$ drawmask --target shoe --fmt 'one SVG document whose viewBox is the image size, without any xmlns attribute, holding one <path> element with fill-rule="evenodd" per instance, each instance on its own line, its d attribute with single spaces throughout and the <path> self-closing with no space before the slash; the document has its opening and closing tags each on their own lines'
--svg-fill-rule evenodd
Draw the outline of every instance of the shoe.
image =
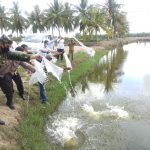
<svg viewBox="0 0 150 150">
<path fill-rule="evenodd" d="M 48 102 L 44 100 L 45 101 L 41 101 L 41 104 L 45 104 L 50 105 Z"/>
<path fill-rule="evenodd" d="M 1 120 L 0 121 L 0 125 L 5 125 L 5 122 Z"/>
<path fill-rule="evenodd" d="M 24 94 L 20 95 L 20 96 L 23 100 L 27 100 L 28 99 L 26 95 Z"/>
<path fill-rule="evenodd" d="M 43 104 L 46 104 L 47 102 L 48 101 L 44 100 L 40 102 Z"/>
<path fill-rule="evenodd" d="M 12 110 L 16 109 L 15 108 L 13 104 L 8 104 L 6 103 L 7 106 Z"/>
</svg>

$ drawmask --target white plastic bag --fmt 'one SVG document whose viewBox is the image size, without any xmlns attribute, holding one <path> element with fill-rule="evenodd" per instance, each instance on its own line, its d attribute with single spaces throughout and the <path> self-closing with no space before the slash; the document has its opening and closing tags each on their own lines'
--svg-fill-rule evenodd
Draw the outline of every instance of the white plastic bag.
<svg viewBox="0 0 150 150">
<path fill-rule="evenodd" d="M 52 53 L 49 53 L 49 56 L 53 59 L 51 61 L 54 63 L 58 62 L 56 61 L 58 60 L 54 57 Z"/>
<path fill-rule="evenodd" d="M 61 83 L 62 72 L 63 74 L 63 68 L 59 67 L 58 66 L 54 64 L 50 61 L 43 57 L 43 60 L 42 60 L 46 68 L 47 72 L 48 72 L 52 73 Z"/>
<path fill-rule="evenodd" d="M 91 48 L 90 47 L 82 46 L 83 50 L 85 50 L 87 54 L 91 56 L 92 58 L 95 54 L 95 51 Z"/>
<path fill-rule="evenodd" d="M 70 61 L 66 53 L 62 54 L 64 55 L 65 60 L 67 68 L 73 69 L 72 68 L 72 66 Z M 70 70 L 69 69 L 69 71 L 70 71 Z"/>
<path fill-rule="evenodd" d="M 74 37 L 73 37 L 80 45 L 85 52 L 92 57 L 95 55 L 95 52 L 93 48 L 85 46 L 85 45 Z"/>
<path fill-rule="evenodd" d="M 45 82 L 47 78 L 47 76 L 43 69 L 44 66 L 39 62 L 37 60 L 33 60 L 33 63 L 36 71 L 32 74 L 29 81 L 29 85 L 32 85 L 38 82 L 42 83 L 41 84 L 45 83 Z"/>
<path fill-rule="evenodd" d="M 42 84 L 46 82 L 47 77 L 45 73 L 44 74 L 38 71 L 36 71 L 36 72 L 32 74 L 29 81 L 29 85 L 32 85 L 38 82 L 40 82 Z"/>
</svg>

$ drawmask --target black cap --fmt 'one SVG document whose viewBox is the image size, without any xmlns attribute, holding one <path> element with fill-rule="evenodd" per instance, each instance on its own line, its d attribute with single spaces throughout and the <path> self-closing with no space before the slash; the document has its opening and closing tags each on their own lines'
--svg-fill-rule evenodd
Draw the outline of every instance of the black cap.
<svg viewBox="0 0 150 150">
<path fill-rule="evenodd" d="M 20 46 L 18 46 L 18 48 L 17 46 L 15 50 L 18 51 L 22 51 L 23 53 L 24 49 L 24 48 Z"/>
<path fill-rule="evenodd" d="M 46 40 L 45 39 L 44 44 L 47 44 L 48 42 L 48 40 Z"/>
<path fill-rule="evenodd" d="M 20 46 L 24 49 L 26 47 L 28 47 L 28 45 L 24 44 L 23 44 Z"/>
</svg>

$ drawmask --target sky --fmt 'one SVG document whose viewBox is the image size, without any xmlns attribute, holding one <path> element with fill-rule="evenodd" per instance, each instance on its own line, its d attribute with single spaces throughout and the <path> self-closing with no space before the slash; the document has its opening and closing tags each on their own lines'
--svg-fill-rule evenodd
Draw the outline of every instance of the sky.
<svg viewBox="0 0 150 150">
<path fill-rule="evenodd" d="M 122 10 L 126 12 L 127 12 L 127 19 L 129 23 L 130 28 L 130 32 L 132 33 L 149 32 L 150 32 L 150 0 L 116 0 L 117 3 L 122 4 L 123 4 Z M 50 3 L 54 1 L 52 0 L 0 0 L 1 4 L 2 5 L 6 7 L 6 8 L 10 8 L 12 5 L 12 1 L 18 1 L 19 3 L 19 5 L 23 11 L 27 11 L 30 12 L 37 3 L 41 9 L 43 9 L 47 8 Z M 106 1 L 104 0 L 88 0 L 89 4 L 94 4 L 99 3 L 97 4 L 102 4 Z M 72 4 L 79 4 L 79 0 L 59 0 L 62 2 L 68 2 Z"/>
</svg>

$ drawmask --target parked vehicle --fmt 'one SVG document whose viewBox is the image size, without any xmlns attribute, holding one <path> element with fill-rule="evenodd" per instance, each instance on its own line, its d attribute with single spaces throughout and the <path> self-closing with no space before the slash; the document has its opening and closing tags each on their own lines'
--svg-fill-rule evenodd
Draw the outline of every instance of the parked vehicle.
<svg viewBox="0 0 150 150">
<path fill-rule="evenodd" d="M 53 45 L 56 38 L 57 39 L 56 37 L 55 39 L 52 35 L 46 34 L 30 34 L 32 35 L 28 35 L 17 45 L 20 46 L 23 44 L 24 44 L 28 45 L 29 49 L 29 51 L 33 53 L 37 53 L 39 49 L 41 49 L 42 46 L 43 48 L 43 42 L 46 40 L 50 41 L 52 43 L 53 41 Z"/>
</svg>

